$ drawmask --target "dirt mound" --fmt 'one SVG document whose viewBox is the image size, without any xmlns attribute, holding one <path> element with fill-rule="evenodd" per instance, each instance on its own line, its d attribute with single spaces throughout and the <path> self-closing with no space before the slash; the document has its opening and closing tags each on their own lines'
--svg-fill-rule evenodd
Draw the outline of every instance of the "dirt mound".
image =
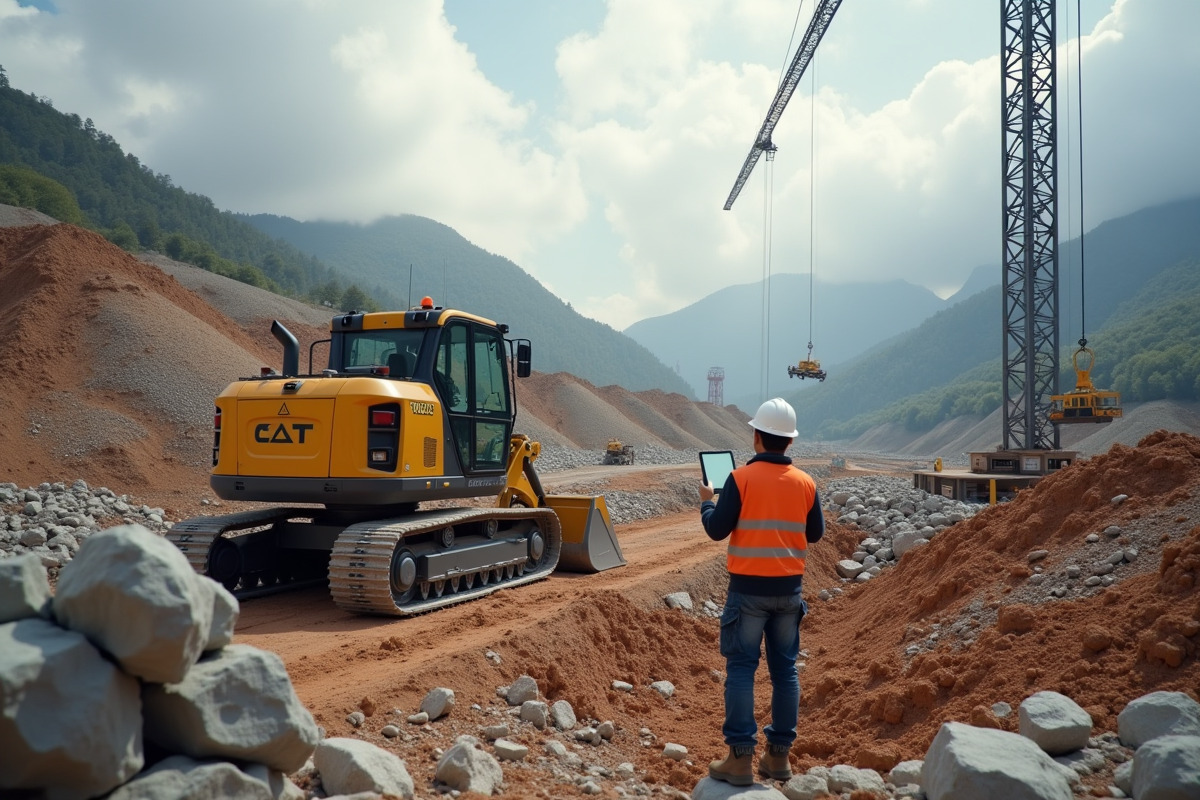
<svg viewBox="0 0 1200 800">
<path fill-rule="evenodd" d="M 212 400 L 229 382 L 281 363 L 281 347 L 270 334 L 270 320 L 280 319 L 300 341 L 302 370 L 308 370 L 310 345 L 327 338 L 331 310 L 316 308 L 153 254 L 136 259 L 95 234 L 67 224 L 2 225 L 42 221 L 11 213 L 0 221 L 0 334 L 8 376 L 0 402 L 0 477 L 24 485 L 80 478 L 132 494 L 179 517 L 199 512 L 199 500 L 207 494 L 207 467 L 210 459 Z M 570 375 L 535 375 L 518 385 L 519 430 L 550 446 L 601 449 L 612 436 L 639 447 L 649 444 L 694 449 L 729 446 L 730 436 L 712 416 L 681 396 L 651 393 L 648 399 L 610 386 L 603 390 Z M 314 370 L 327 363 L 327 346 L 311 350 Z M 733 443 L 746 446 L 744 433 Z M 620 408 L 605 398 L 621 398 Z"/>
<path fill-rule="evenodd" d="M 0 300 L 0 332 L 10 384 L 0 399 L 0 470 L 8 480 L 28 484 L 53 479 L 70 481 L 78 477 L 140 493 L 146 481 L 150 493 L 166 495 L 195 483 L 195 470 L 209 448 L 211 399 L 235 374 L 226 365 L 242 371 L 262 361 L 266 354 L 237 326 L 159 270 L 142 263 L 94 233 L 69 225 L 0 228 L 0 284 L 7 288 Z M 213 352 L 229 355 L 214 368 Z"/>
<path fill-rule="evenodd" d="M 836 562 L 852 553 L 863 532 L 831 521 L 826 537 L 811 549 L 805 581 L 810 610 L 801 638 L 805 652 L 799 736 L 793 752 L 804 767 L 846 763 L 885 771 L 902 760 L 923 757 L 942 722 L 952 720 L 1016 731 L 1018 704 L 1036 691 L 1054 690 L 1075 699 L 1092 715 L 1096 731 L 1116 731 L 1116 716 L 1130 700 L 1156 690 L 1200 692 L 1200 438 L 1158 431 L 1134 448 L 1120 446 L 1047 479 L 1013 500 L 948 529 L 867 584 L 844 585 L 836 574 Z M 664 610 L 653 591 L 635 602 L 629 591 L 585 590 L 555 614 L 533 626 L 515 626 L 485 645 L 504 654 L 503 676 L 509 680 L 524 672 L 535 677 L 547 699 L 568 699 L 581 716 L 617 722 L 620 752 L 653 780 L 688 790 L 703 776 L 706 759 L 721 754 L 722 683 L 716 620 Z M 1029 552 L 1048 549 L 1045 562 L 1086 561 L 1087 535 L 1112 525 L 1162 531 L 1136 562 L 1141 571 L 1091 595 L 1072 599 L 1030 599 L 1021 591 L 1031 573 Z M 489 680 L 451 659 L 412 674 L 407 692 L 448 680 L 467 697 L 486 696 Z M 660 593 L 685 588 L 697 598 L 724 596 L 723 558 L 658 585 Z M 696 755 L 691 764 L 668 764 L 657 755 L 666 741 L 684 743 Z M 769 679 L 760 668 L 756 701 L 759 720 L 769 718 Z M 671 680 L 677 692 L 669 702 L 644 688 L 653 680 Z M 820 589 L 845 588 L 845 595 L 830 602 L 815 599 Z M 1006 717 L 996 716 L 991 706 L 1004 701 L 1015 710 Z M 632 694 L 611 688 L 614 678 L 638 687 Z M 480 608 L 480 626 L 500 609 Z M 639 740 L 633 732 L 646 727 L 656 738 Z M 1110 502 L 1118 494 L 1130 495 L 1122 505 Z"/>
<path fill-rule="evenodd" d="M 1153 690 L 1198 691 L 1200 668 L 1196 655 L 1200 625 L 1200 439 L 1184 434 L 1159 431 L 1132 448 L 1121 445 L 1045 479 L 1013 500 L 941 532 L 929 545 L 911 551 L 897 566 L 828 605 L 821 605 L 806 623 L 806 644 L 812 652 L 802 701 L 805 726 L 797 747 L 813 763 L 831 760 L 867 765 L 921 756 L 943 721 L 951 719 L 1016 730 L 1016 714 L 1000 720 L 989 709 L 994 702 L 1007 702 L 1014 708 L 1033 691 L 1054 690 L 1072 697 L 1091 713 L 1098 730 L 1115 730 L 1116 715 L 1129 700 Z M 1032 602 L 1020 592 L 1032 573 L 1029 552 L 1048 549 L 1047 563 L 1090 563 L 1086 537 L 1112 525 L 1161 529 L 1162 550 L 1138 556 L 1144 572 L 1087 597 L 1049 602 Z M 928 642 L 932 633 L 936 648 L 908 657 L 904 651 L 915 643 Z M 1122 493 L 1130 498 L 1117 506 L 1111 499 Z"/>
</svg>

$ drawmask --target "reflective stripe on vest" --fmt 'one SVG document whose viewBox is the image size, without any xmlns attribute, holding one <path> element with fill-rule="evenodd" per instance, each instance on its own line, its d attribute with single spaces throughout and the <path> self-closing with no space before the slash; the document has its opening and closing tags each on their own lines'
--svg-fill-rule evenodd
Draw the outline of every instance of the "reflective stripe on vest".
<svg viewBox="0 0 1200 800">
<path fill-rule="evenodd" d="M 790 465 L 759 461 L 738 469 L 733 472 L 742 504 L 739 519 L 730 538 L 727 553 L 727 568 L 731 574 L 778 577 L 804 574 L 807 544 L 806 521 L 816 497 L 816 485 L 807 474 Z"/>
</svg>

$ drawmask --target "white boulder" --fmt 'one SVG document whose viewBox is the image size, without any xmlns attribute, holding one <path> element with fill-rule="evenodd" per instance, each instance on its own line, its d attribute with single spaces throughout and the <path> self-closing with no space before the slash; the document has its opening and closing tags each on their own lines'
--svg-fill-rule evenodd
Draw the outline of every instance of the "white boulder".
<svg viewBox="0 0 1200 800">
<path fill-rule="evenodd" d="M 414 782 L 407 769 L 405 762 L 395 755 L 372 744 L 358 739 L 336 737 L 321 741 L 315 749 L 313 760 L 326 792 L 331 795 L 349 795 L 364 792 L 410 798 L 414 796 Z"/>
<path fill-rule="evenodd" d="M 276 654 L 245 645 L 232 645 L 205 655 L 179 683 L 145 685 L 143 692 L 145 737 L 170 751 L 200 759 L 214 757 L 261 763 L 287 773 L 297 771 L 309 757 L 320 738 L 316 723 L 297 697 L 282 661 Z"/>
<path fill-rule="evenodd" d="M 240 612 L 240 606 L 237 600 L 224 586 L 204 576 L 197 576 L 202 592 L 212 594 L 212 620 L 209 633 L 203 651 L 208 652 L 222 648 L 232 643 L 236 625 Z"/>
<path fill-rule="evenodd" d="M 241 800 L 277 800 L 269 784 L 259 776 L 251 776 L 231 763 L 220 761 L 198 761 L 186 756 L 176 755 L 167 758 L 138 775 L 108 796 L 105 800 L 170 800 L 174 798 L 187 798 L 191 800 L 222 800 L 235 797 Z"/>
<path fill-rule="evenodd" d="M 428 714 L 429 720 L 435 720 L 450 713 L 455 704 L 455 694 L 452 689 L 439 687 L 428 692 L 421 702 L 419 711 Z"/>
<path fill-rule="evenodd" d="M 536 700 L 528 700 L 521 705 L 519 717 L 523 721 L 528 722 L 541 731 L 547 724 L 549 716 L 549 711 L 545 702 Z"/>
<path fill-rule="evenodd" d="M 1132 763 L 1132 782 L 1133 796 L 1139 800 L 1195 800 L 1200 797 L 1200 736 L 1169 735 L 1152 739 L 1137 750 Z"/>
<path fill-rule="evenodd" d="M 1200 735 L 1200 704 L 1183 692 L 1156 691 L 1131 701 L 1118 715 L 1118 736 L 1124 745 L 1136 749 L 1155 738 L 1170 735 Z"/>
<path fill-rule="evenodd" d="M 473 737 L 460 736 L 452 746 L 445 751 L 436 764 L 435 779 L 459 791 L 466 792 L 477 792 L 484 795 L 491 795 L 501 787 L 503 780 L 503 772 L 496 758 L 476 746 L 478 742 Z"/>
<path fill-rule="evenodd" d="M 527 675 L 522 675 L 509 686 L 506 695 L 508 706 L 521 706 L 525 701 L 538 699 L 539 692 L 536 680 Z"/>
<path fill-rule="evenodd" d="M 557 700 L 550 707 L 550 717 L 555 727 L 560 730 L 568 731 L 574 729 L 578 722 L 576 715 L 570 702 L 563 700 Z"/>
<path fill-rule="evenodd" d="M 37 554 L 28 553 L 11 558 L 0 558 L 0 624 L 32 617 L 50 618 L 51 592 L 45 568 Z"/>
<path fill-rule="evenodd" d="M 744 787 L 737 787 L 705 776 L 696 784 L 690 796 L 692 800 L 788 800 L 788 796 L 773 787 L 758 783 Z"/>
<path fill-rule="evenodd" d="M 1056 763 L 1030 739 L 1017 734 L 953 722 L 943 723 L 927 752 L 922 770 L 922 786 L 928 800 L 959 800 L 970 797 L 988 798 L 993 797 L 1009 800 L 1073 800 L 1072 783 L 1079 779 L 1071 770 Z"/>
<path fill-rule="evenodd" d="M 61 571 L 53 604 L 54 617 L 61 626 L 82 633 L 113 658 L 130 674 L 152 683 L 173 683 L 182 680 L 188 670 L 199 658 L 211 634 L 214 595 L 207 591 L 181 551 L 163 538 L 138 525 L 127 525 L 104 530 L 87 538 L 72 561 Z"/>
<path fill-rule="evenodd" d="M 83 635 L 62 629 L 47 620 L 35 617 L 0 625 L 0 763 L 0 790 L 43 788 L 47 800 L 73 800 L 102 795 L 135 775 L 144 765 L 141 710 L 138 681 L 115 667 Z"/>
<path fill-rule="evenodd" d="M 1087 747 L 1093 724 L 1091 716 L 1070 698 L 1060 693 L 1051 691 L 1040 691 L 1026 698 L 1019 706 L 1019 733 L 1035 742 L 1041 749 L 1051 756 L 1068 754 Z"/>
</svg>

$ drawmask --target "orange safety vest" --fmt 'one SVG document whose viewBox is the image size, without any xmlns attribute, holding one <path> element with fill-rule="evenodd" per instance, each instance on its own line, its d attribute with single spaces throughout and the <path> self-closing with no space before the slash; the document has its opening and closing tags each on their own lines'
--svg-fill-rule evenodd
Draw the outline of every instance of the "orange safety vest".
<svg viewBox="0 0 1200 800">
<path fill-rule="evenodd" d="M 773 577 L 804 575 L 807 545 L 806 520 L 816 498 L 816 486 L 811 477 L 793 466 L 760 461 L 736 469 L 733 473 L 741 501 L 741 510 L 738 521 L 730 537 L 727 554 L 727 569 L 732 574 Z"/>
</svg>

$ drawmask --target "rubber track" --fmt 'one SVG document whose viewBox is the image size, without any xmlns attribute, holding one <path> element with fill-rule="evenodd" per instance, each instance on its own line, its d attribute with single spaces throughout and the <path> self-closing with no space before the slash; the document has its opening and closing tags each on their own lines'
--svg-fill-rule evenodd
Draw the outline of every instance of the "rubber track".
<svg viewBox="0 0 1200 800">
<path fill-rule="evenodd" d="M 191 566 L 199 574 L 206 576 L 209 552 L 213 544 L 223 533 L 267 526 L 279 521 L 312 514 L 312 509 L 286 508 L 272 508 L 217 516 L 196 517 L 177 523 L 166 532 L 166 538 L 182 551 Z M 281 582 L 270 586 L 232 592 L 239 600 L 285 592 L 321 581 L 304 580 L 293 582 Z"/>
<path fill-rule="evenodd" d="M 453 604 L 485 596 L 501 589 L 525 584 L 547 577 L 557 566 L 561 550 L 561 527 L 557 516 L 552 509 L 523 508 L 463 508 L 418 513 L 408 517 L 360 523 L 347 527 L 337 539 L 330 559 L 329 583 L 332 596 L 338 606 L 353 613 L 393 616 L 412 616 Z M 398 607 L 392 596 L 390 574 L 393 553 L 405 538 L 440 529 L 446 526 L 490 519 L 508 521 L 530 519 L 538 520 L 546 543 L 545 563 L 538 570 L 526 570 L 524 574 L 436 597 L 432 595 L 423 600 L 417 595 L 412 602 Z"/>
</svg>

